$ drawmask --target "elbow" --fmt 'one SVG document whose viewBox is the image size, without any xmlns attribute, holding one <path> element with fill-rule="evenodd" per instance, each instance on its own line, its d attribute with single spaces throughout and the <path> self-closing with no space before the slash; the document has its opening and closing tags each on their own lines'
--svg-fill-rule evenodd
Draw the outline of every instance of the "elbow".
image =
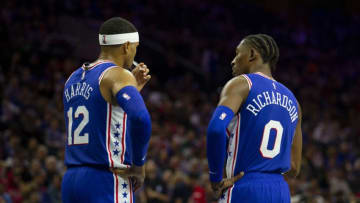
<svg viewBox="0 0 360 203">
<path fill-rule="evenodd" d="M 297 177 L 300 173 L 301 168 L 300 163 L 295 169 L 295 177 Z"/>
<path fill-rule="evenodd" d="M 291 169 L 289 175 L 294 178 L 298 176 L 300 173 L 301 168 L 301 164 L 299 163 L 292 162 L 291 165 Z"/>
<path fill-rule="evenodd" d="M 219 127 L 217 127 L 213 125 L 209 125 L 208 129 L 207 130 L 207 136 L 210 137 L 222 135 L 224 132 L 226 130 Z"/>
<path fill-rule="evenodd" d="M 145 129 L 146 129 L 151 132 L 151 118 L 149 113 L 147 112 L 149 111 L 146 111 L 142 113 L 137 117 L 137 124 L 138 122 L 140 127 L 141 126 Z"/>
<path fill-rule="evenodd" d="M 143 111 L 136 113 L 138 114 L 132 115 L 128 115 L 129 117 L 127 118 L 131 121 L 131 125 L 134 127 L 132 128 L 139 128 L 143 129 L 144 133 L 150 134 L 151 132 L 151 119 L 150 115 L 147 110 L 143 110 Z"/>
</svg>

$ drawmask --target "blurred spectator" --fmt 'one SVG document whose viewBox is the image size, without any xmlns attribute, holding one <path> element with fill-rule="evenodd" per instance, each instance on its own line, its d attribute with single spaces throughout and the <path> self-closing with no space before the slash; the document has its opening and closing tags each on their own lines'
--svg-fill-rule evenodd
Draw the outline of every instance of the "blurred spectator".
<svg viewBox="0 0 360 203">
<path fill-rule="evenodd" d="M 169 202 L 168 194 L 168 189 L 166 184 L 163 180 L 161 176 L 163 176 L 163 174 L 157 174 L 158 170 L 156 165 L 154 161 L 150 160 L 149 160 L 146 165 L 146 172 L 145 187 L 145 191 L 147 198 L 147 203 L 158 203 Z"/>
</svg>

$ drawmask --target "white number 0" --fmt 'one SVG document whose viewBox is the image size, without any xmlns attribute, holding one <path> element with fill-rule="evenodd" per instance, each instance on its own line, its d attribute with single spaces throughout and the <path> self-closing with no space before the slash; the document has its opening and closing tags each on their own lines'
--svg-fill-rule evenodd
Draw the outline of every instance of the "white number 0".
<svg viewBox="0 0 360 203">
<path fill-rule="evenodd" d="M 263 136 L 260 148 L 260 151 L 263 157 L 268 158 L 273 158 L 276 156 L 280 153 L 280 148 L 283 132 L 283 128 L 280 122 L 278 121 L 271 120 L 265 125 L 264 129 Z M 275 143 L 273 149 L 269 150 L 268 148 L 270 133 L 271 129 L 275 129 L 276 130 L 276 134 Z"/>
<path fill-rule="evenodd" d="M 83 129 L 89 121 L 89 113 L 86 107 L 84 106 L 80 106 L 76 109 L 75 114 L 75 118 L 78 118 L 81 113 L 83 115 L 83 119 L 75 130 L 74 133 L 74 142 L 72 142 L 72 131 L 73 119 L 72 115 L 73 113 L 73 109 L 71 106 L 67 112 L 68 120 L 68 145 L 75 144 L 88 144 L 89 142 L 89 135 L 88 133 L 84 133 L 84 135 L 80 136 L 80 134 Z"/>
</svg>

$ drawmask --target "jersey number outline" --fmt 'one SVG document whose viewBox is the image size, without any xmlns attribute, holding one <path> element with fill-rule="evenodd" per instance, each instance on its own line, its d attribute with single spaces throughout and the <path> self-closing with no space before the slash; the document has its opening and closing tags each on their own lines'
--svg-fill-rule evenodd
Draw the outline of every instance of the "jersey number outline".
<svg viewBox="0 0 360 203">
<path fill-rule="evenodd" d="M 281 142 L 283 134 L 283 127 L 279 121 L 271 120 L 265 125 L 263 135 L 260 147 L 260 151 L 261 155 L 265 158 L 271 158 L 271 159 L 278 155 L 280 152 Z M 269 150 L 268 148 L 269 140 L 271 129 L 274 129 L 276 132 L 276 136 L 274 145 L 273 149 Z"/>
<path fill-rule="evenodd" d="M 77 127 L 74 132 L 74 136 L 72 137 L 73 113 L 73 107 L 70 107 L 68 111 L 67 110 L 68 122 L 68 145 L 72 145 L 87 144 L 89 143 L 89 135 L 88 133 L 84 133 L 81 137 L 80 134 L 81 132 L 88 123 L 89 121 L 89 113 L 86 107 L 84 106 L 78 106 L 75 112 L 74 118 L 76 119 L 80 117 L 79 116 L 81 113 L 83 116 L 83 118 L 80 123 Z"/>
</svg>

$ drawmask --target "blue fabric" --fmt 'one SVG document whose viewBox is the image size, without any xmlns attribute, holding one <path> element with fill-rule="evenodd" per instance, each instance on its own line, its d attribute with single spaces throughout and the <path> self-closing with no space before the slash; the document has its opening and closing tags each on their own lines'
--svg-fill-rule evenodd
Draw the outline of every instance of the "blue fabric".
<svg viewBox="0 0 360 203">
<path fill-rule="evenodd" d="M 293 120 L 291 115 L 297 115 L 297 110 L 296 99 L 290 90 L 280 83 L 269 79 L 258 74 L 248 74 L 247 77 L 252 81 L 252 86 L 247 98 L 241 107 L 238 115 L 240 120 L 239 130 L 234 129 L 229 131 L 234 134 L 238 133 L 237 158 L 236 156 L 234 174 L 239 174 L 242 170 L 246 173 L 252 171 L 262 172 L 283 173 L 290 169 L 292 140 L 294 135 L 297 123 L 297 119 Z M 265 143 L 266 149 L 272 151 L 275 147 L 275 140 L 280 139 L 279 148 L 279 153 L 271 157 L 261 151 L 261 145 Z M 283 129 L 282 133 L 269 123 L 274 121 L 279 123 Z M 269 135 L 264 132 L 266 126 L 270 129 Z M 268 142 L 263 138 L 268 135 Z M 288 109 L 294 109 L 291 114 Z"/>
<path fill-rule="evenodd" d="M 212 118 L 209 124 L 207 132 L 207 155 L 208 163 L 209 167 L 210 181 L 215 182 L 219 182 L 222 180 L 223 168 L 225 162 L 226 152 L 226 129 L 232 119 L 234 115 L 233 111 L 229 108 L 225 106 L 218 106 L 215 110 L 213 114 Z"/>
<path fill-rule="evenodd" d="M 133 86 L 126 86 L 119 91 L 116 95 L 117 101 L 120 106 L 126 113 L 131 124 L 130 127 L 130 135 L 132 139 L 131 146 L 132 144 L 133 158 L 133 163 L 137 166 L 143 166 L 146 160 L 146 155 L 149 143 L 151 132 L 151 120 L 150 115 L 146 108 L 144 101 L 137 89 Z"/>
<path fill-rule="evenodd" d="M 233 188 L 226 191 L 229 192 L 231 189 L 231 194 L 229 195 L 226 192 L 222 197 L 225 201 L 229 197 L 230 201 L 227 202 L 234 203 L 242 202 L 247 203 L 290 203 L 290 193 L 288 185 L 281 174 L 252 173 L 248 173 L 243 176 L 240 180 L 236 182 Z"/>
<path fill-rule="evenodd" d="M 62 202 L 67 203 L 81 202 L 98 203 L 102 202 L 107 203 L 114 203 L 114 177 L 112 173 L 108 170 L 100 169 L 89 167 L 73 167 L 68 169 L 63 178 L 62 185 Z"/>
<path fill-rule="evenodd" d="M 84 70 L 80 67 L 74 72 L 65 84 L 63 98 L 65 123 L 67 135 L 65 149 L 65 163 L 67 166 L 82 165 L 101 165 L 105 167 L 110 166 L 109 159 L 109 153 L 107 149 L 107 129 L 108 125 L 107 121 L 109 112 L 109 104 L 103 98 L 100 90 L 99 79 L 102 74 L 109 68 L 116 66 L 114 63 L 106 62 L 94 66 L 88 72 L 87 70 L 84 78 L 82 78 Z M 74 140 L 74 133 L 75 131 L 83 120 L 83 115 L 81 115 L 77 118 L 75 118 L 75 113 L 79 106 L 85 106 L 89 113 L 89 118 L 88 122 L 82 130 L 79 136 L 84 136 L 85 132 L 89 134 L 89 143 L 77 145 L 73 144 Z M 69 117 L 68 113 L 71 108 L 72 110 L 72 126 L 69 126 Z M 68 143 L 69 139 L 67 138 L 70 136 L 73 143 Z M 130 153 L 126 147 L 125 154 L 129 154 Z M 71 133 L 69 136 L 69 127 L 72 127 Z M 125 162 L 125 164 L 132 164 L 129 162 Z"/>
</svg>

